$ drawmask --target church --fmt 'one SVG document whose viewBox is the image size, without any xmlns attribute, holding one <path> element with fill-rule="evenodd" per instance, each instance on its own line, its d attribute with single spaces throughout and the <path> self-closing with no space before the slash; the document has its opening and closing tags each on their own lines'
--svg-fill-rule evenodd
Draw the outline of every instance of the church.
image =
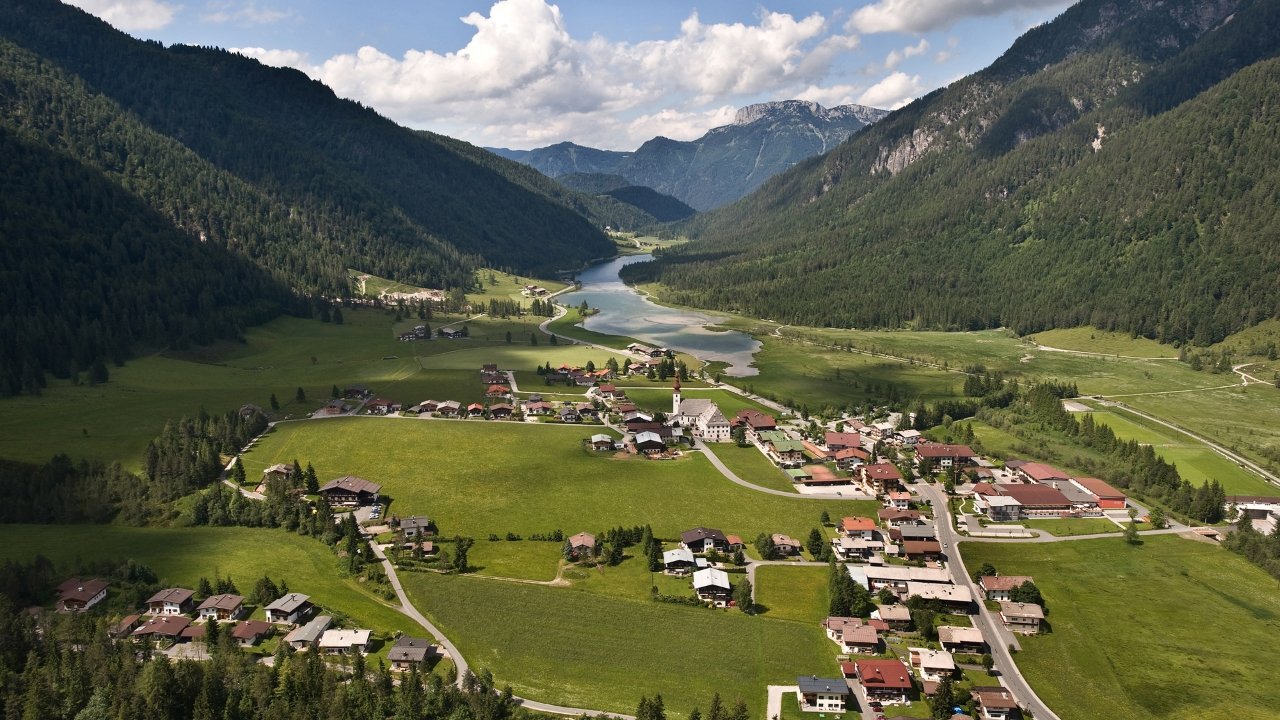
<svg viewBox="0 0 1280 720">
<path fill-rule="evenodd" d="M 710 442 L 728 442 L 731 438 L 731 426 L 714 401 L 700 398 L 682 399 L 679 378 L 677 376 L 673 386 L 673 401 L 672 412 L 667 424 L 691 430 L 694 435 Z"/>
</svg>

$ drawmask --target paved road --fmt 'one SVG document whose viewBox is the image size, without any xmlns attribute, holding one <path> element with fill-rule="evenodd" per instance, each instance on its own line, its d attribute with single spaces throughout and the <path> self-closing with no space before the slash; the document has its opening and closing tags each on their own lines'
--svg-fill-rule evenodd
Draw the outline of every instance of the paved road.
<svg viewBox="0 0 1280 720">
<path fill-rule="evenodd" d="M 853 496 L 827 493 L 817 494 L 804 494 L 767 488 L 753 484 L 742 479 L 730 470 L 713 452 L 708 449 L 701 439 L 695 438 L 693 447 L 695 451 L 703 453 L 711 463 L 724 477 L 737 484 L 752 490 L 769 494 L 796 499 L 835 500 L 845 500 L 866 499 L 864 495 Z"/>
<path fill-rule="evenodd" d="M 978 600 L 978 614 L 973 617 L 974 623 L 990 641 L 989 645 L 1004 684 L 1021 704 L 1029 709 L 1037 720 L 1058 720 L 1058 716 L 1039 698 L 1019 670 L 1005 640 L 1009 634 L 1000 621 Z M 948 567 L 956 584 L 968 587 L 975 598 L 981 598 L 979 590 L 971 580 L 957 546 L 964 538 L 955 532 L 947 498 L 935 484 L 922 483 L 917 485 L 917 489 L 933 506 L 938 539 L 947 549 Z"/>
</svg>

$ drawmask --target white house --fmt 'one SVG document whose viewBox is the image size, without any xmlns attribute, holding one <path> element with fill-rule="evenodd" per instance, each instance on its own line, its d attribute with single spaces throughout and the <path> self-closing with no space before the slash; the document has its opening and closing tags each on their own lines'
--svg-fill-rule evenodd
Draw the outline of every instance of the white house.
<svg viewBox="0 0 1280 720">
<path fill-rule="evenodd" d="M 698 597 L 703 600 L 711 603 L 718 607 L 726 606 L 731 598 L 733 588 L 728 576 L 724 571 L 712 567 L 694 572 L 693 579 L 693 587 Z"/>
<path fill-rule="evenodd" d="M 353 651 L 367 652 L 371 637 L 371 630 L 365 629 L 331 629 L 326 631 L 320 636 L 319 647 L 325 654 L 341 654 Z"/>
<path fill-rule="evenodd" d="M 847 700 L 851 693 L 848 682 L 843 679 L 828 679 L 811 675 L 797 677 L 797 699 L 801 710 L 808 712 L 826 712 L 843 713 L 847 705 Z"/>
<path fill-rule="evenodd" d="M 956 666 L 951 653 L 945 650 L 935 650 L 926 648 L 910 647 L 909 654 L 911 665 L 922 680 L 939 682 L 944 678 L 955 676 Z"/>
</svg>

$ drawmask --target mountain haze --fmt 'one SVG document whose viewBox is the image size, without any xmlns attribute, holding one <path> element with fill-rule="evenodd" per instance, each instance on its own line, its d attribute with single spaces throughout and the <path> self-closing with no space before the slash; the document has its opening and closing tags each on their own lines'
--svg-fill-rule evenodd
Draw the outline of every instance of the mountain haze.
<svg viewBox="0 0 1280 720">
<path fill-rule="evenodd" d="M 850 136 L 884 116 L 886 111 L 855 105 L 826 108 L 811 102 L 792 100 L 752 105 L 739 110 L 732 124 L 715 128 L 694 141 L 679 141 L 657 136 L 633 152 L 604 151 L 567 142 L 528 151 L 489 148 L 495 153 L 532 166 L 551 177 L 577 173 L 621 175 L 634 185 L 646 186 L 676 198 L 700 211 L 725 205 L 751 192 L 767 179 L 802 160 L 833 149 Z"/>
<path fill-rule="evenodd" d="M 627 267 L 627 278 L 663 281 L 675 302 L 736 310 L 800 325 L 966 329 L 1006 326 L 1024 333 L 1049 327 L 1091 324 L 1171 341 L 1215 342 L 1236 329 L 1280 313 L 1279 203 L 1280 197 L 1280 65 L 1280 3 L 1248 0 L 1125 2 L 1086 0 L 1023 36 L 991 66 L 897 111 L 829 154 L 806 161 L 731 207 L 693 219 L 684 228 L 700 241 L 663 254 L 659 262 Z"/>
</svg>

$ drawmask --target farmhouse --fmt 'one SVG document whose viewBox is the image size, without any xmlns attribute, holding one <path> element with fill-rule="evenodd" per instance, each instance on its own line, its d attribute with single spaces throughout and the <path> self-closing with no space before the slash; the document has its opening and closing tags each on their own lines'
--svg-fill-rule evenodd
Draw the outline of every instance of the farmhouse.
<svg viewBox="0 0 1280 720">
<path fill-rule="evenodd" d="M 270 623 L 256 620 L 248 620 L 236 624 L 232 631 L 231 636 L 241 647 L 249 647 L 254 646 L 272 634 L 274 629 Z"/>
<path fill-rule="evenodd" d="M 281 641 L 291 646 L 296 650 L 306 650 L 319 641 L 320 637 L 332 622 L 332 617 L 322 615 L 316 617 L 306 624 L 291 631 Z"/>
<path fill-rule="evenodd" d="M 1012 631 L 1028 634 L 1034 634 L 1039 632 L 1041 623 L 1044 619 L 1043 609 L 1038 605 L 1031 603 L 1000 602 L 1000 616 L 1005 625 Z"/>
<path fill-rule="evenodd" d="M 903 478 L 900 472 L 894 465 L 887 463 L 877 463 L 879 464 L 861 466 L 860 471 L 863 483 L 875 494 L 883 494 L 899 488 Z"/>
<path fill-rule="evenodd" d="M 392 671 L 410 671 L 415 666 L 422 666 L 435 647 L 428 640 L 406 636 L 401 636 L 394 643 L 388 654 Z"/>
<path fill-rule="evenodd" d="M 321 635 L 318 645 L 321 651 L 327 654 L 345 654 L 353 652 L 367 652 L 371 638 L 371 630 L 365 629 L 331 629 L 326 631 Z"/>
<path fill-rule="evenodd" d="M 428 517 L 412 515 L 409 518 L 399 519 L 399 528 L 405 539 L 410 539 L 421 536 L 430 536 L 434 535 L 435 529 L 435 524 Z"/>
<path fill-rule="evenodd" d="M 581 532 L 570 537 L 568 541 L 570 547 L 570 551 L 575 560 L 590 556 L 594 553 L 597 541 L 595 536 L 591 533 Z"/>
<path fill-rule="evenodd" d="M 462 408 L 460 401 L 447 400 L 439 403 L 435 411 L 442 417 L 456 417 L 461 414 Z"/>
<path fill-rule="evenodd" d="M 1011 591 L 1019 587 L 1026 582 L 1032 582 L 1034 578 L 1027 576 L 981 576 L 978 583 L 983 593 L 985 599 L 996 601 L 1009 601 Z"/>
<path fill-rule="evenodd" d="M 293 473 L 293 469 L 291 465 L 281 463 L 277 463 L 267 468 L 263 471 L 263 483 L 272 480 L 287 480 Z"/>
<path fill-rule="evenodd" d="M 854 661 L 855 675 L 863 686 L 869 699 L 892 703 L 906 703 L 913 688 L 910 673 L 905 665 L 897 659 L 862 659 Z"/>
<path fill-rule="evenodd" d="M 1087 478 L 1077 478 L 1071 481 L 1097 498 L 1099 509 L 1124 509 L 1127 504 L 1127 496 L 1123 493 L 1101 479 L 1085 477 Z"/>
<path fill-rule="evenodd" d="M 193 600 L 194 592 L 183 588 L 170 588 L 157 592 L 146 601 L 147 613 L 153 615 L 182 615 L 190 612 L 194 604 Z"/>
<path fill-rule="evenodd" d="M 591 436 L 590 442 L 594 450 L 599 451 L 611 451 L 615 449 L 615 442 L 614 438 L 606 434 L 596 434 Z"/>
<path fill-rule="evenodd" d="M 712 551 L 729 552 L 729 547 L 727 539 L 723 532 L 717 529 L 698 527 L 681 533 L 680 545 L 695 553 L 703 553 Z"/>
<path fill-rule="evenodd" d="M 735 416 L 731 425 L 745 427 L 747 436 L 751 441 L 756 441 L 760 432 L 776 430 L 777 424 L 774 417 L 752 408 L 748 408 L 739 411 Z"/>
<path fill-rule="evenodd" d="M 937 629 L 938 639 L 943 648 L 954 653 L 979 654 L 985 652 L 988 648 L 981 631 L 977 628 L 952 626 L 939 626 Z"/>
<path fill-rule="evenodd" d="M 653 431 L 646 430 L 640 432 L 635 435 L 634 444 L 637 452 L 643 454 L 650 455 L 662 453 L 666 448 L 665 443 L 659 434 Z"/>
<path fill-rule="evenodd" d="M 244 598 L 238 595 L 228 594 L 217 594 L 206 598 L 197 608 L 198 615 L 202 619 L 212 621 L 236 620 L 242 613 L 244 609 Z"/>
<path fill-rule="evenodd" d="M 57 588 L 57 602 L 56 607 L 59 612 L 82 612 L 105 599 L 108 587 L 107 581 L 102 579 L 81 580 L 80 578 L 71 578 L 61 583 Z"/>
<path fill-rule="evenodd" d="M 695 559 L 692 551 L 686 548 L 678 548 L 663 552 L 663 557 L 664 571 L 670 575 L 684 575 L 690 573 L 695 565 Z"/>
<path fill-rule="evenodd" d="M 370 414 L 379 415 L 385 415 L 400 411 L 403 406 L 399 403 L 382 398 L 378 398 L 368 402 L 365 407 Z"/>
<path fill-rule="evenodd" d="M 308 596 L 296 593 L 291 593 L 275 600 L 265 608 L 266 620 L 271 623 L 288 624 L 296 624 L 307 617 L 313 608 Z"/>
<path fill-rule="evenodd" d="M 844 713 L 848 699 L 851 694 L 851 690 L 847 681 L 843 679 L 828 679 L 811 675 L 797 677 L 797 697 L 801 710 L 808 712 L 827 712 Z"/>
<path fill-rule="evenodd" d="M 485 409 L 484 405 L 477 403 L 472 403 L 466 406 L 466 413 L 468 417 L 475 418 L 482 417 Z"/>
<path fill-rule="evenodd" d="M 319 489 L 319 493 L 333 506 L 363 506 L 372 504 L 377 502 L 381 491 L 381 485 L 358 477 L 348 475 L 338 478 L 327 483 Z"/>
<path fill-rule="evenodd" d="M 713 568 L 707 568 L 693 573 L 693 587 L 698 597 L 719 607 L 727 605 L 730 600 L 733 589 L 727 574 L 721 570 Z"/>
<path fill-rule="evenodd" d="M 916 445 L 916 461 L 918 465 L 920 461 L 927 459 L 932 460 L 936 466 L 943 469 L 968 464 L 976 457 L 976 453 L 969 447 L 965 445 L 948 445 L 928 443 Z"/>
</svg>

